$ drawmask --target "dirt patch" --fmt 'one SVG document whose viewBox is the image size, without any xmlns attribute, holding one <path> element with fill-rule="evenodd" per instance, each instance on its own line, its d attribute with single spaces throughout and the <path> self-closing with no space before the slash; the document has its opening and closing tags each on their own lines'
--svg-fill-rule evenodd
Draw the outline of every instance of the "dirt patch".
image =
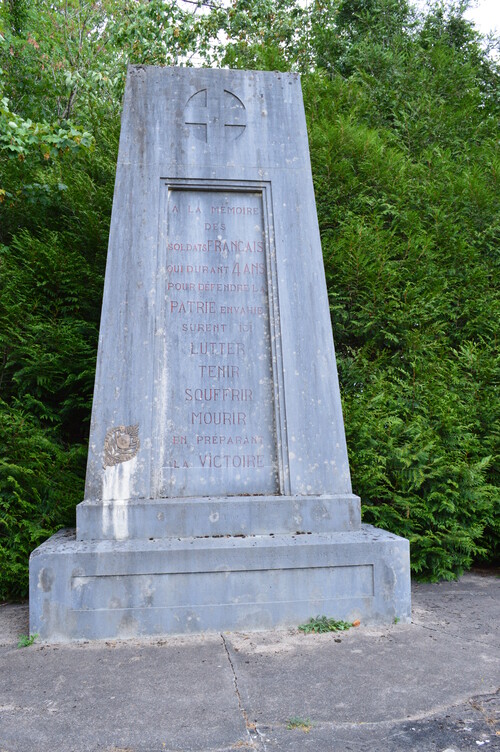
<svg viewBox="0 0 500 752">
<path fill-rule="evenodd" d="M 29 633 L 29 613 L 28 602 L 17 604 L 4 603 L 0 604 L 0 646 L 17 644 L 20 635 Z"/>
</svg>

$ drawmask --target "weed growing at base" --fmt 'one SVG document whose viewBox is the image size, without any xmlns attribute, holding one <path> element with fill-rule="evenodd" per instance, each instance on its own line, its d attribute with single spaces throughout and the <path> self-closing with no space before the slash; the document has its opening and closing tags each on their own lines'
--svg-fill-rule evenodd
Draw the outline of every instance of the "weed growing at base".
<svg viewBox="0 0 500 752">
<path fill-rule="evenodd" d="M 22 648 L 30 646 L 35 642 L 39 635 L 36 633 L 32 635 L 20 635 L 18 639 L 18 643 L 17 647 Z"/>
<path fill-rule="evenodd" d="M 314 618 L 312 616 L 308 623 L 299 625 L 298 629 L 307 634 L 312 632 L 317 633 L 344 631 L 354 626 L 352 623 L 341 620 L 336 620 L 332 618 L 328 618 L 325 616 L 318 616 Z"/>
</svg>

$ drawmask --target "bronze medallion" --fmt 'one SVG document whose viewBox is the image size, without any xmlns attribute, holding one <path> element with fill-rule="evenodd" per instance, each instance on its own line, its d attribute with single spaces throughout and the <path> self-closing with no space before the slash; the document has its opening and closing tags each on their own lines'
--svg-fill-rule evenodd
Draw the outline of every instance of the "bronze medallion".
<svg viewBox="0 0 500 752">
<path fill-rule="evenodd" d="M 120 426 L 109 429 L 106 434 L 104 445 L 104 467 L 113 466 L 131 459 L 136 456 L 140 447 L 140 442 L 138 434 L 139 430 L 139 424 L 128 426 Z"/>
</svg>

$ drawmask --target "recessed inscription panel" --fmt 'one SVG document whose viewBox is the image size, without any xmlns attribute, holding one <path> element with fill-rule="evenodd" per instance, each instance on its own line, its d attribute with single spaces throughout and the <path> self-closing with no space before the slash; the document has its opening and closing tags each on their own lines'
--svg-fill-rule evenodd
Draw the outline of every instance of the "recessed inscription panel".
<svg viewBox="0 0 500 752">
<path fill-rule="evenodd" d="M 187 189 L 166 186 L 160 225 L 160 275 L 162 279 L 162 309 L 157 319 L 157 345 L 161 350 L 156 388 L 160 391 L 155 434 L 161 453 L 159 459 L 158 496 L 173 497 L 278 493 L 276 439 L 266 253 L 266 236 L 261 192 Z"/>
</svg>

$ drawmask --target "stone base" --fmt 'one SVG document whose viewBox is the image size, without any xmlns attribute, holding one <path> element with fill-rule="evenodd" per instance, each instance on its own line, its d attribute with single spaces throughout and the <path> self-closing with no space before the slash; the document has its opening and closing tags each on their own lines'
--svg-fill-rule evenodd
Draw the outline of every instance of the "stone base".
<svg viewBox="0 0 500 752">
<path fill-rule="evenodd" d="M 81 639 L 124 638 L 210 631 L 238 630 L 243 631 L 300 625 L 312 616 L 321 615 L 352 621 L 359 618 L 363 624 L 390 623 L 396 618 L 403 622 L 410 620 L 410 577 L 408 540 L 364 524 L 359 531 L 327 534 L 271 535 L 239 537 L 101 541 L 77 541 L 73 531 L 61 531 L 33 552 L 30 561 L 30 633 L 38 633 L 43 640 L 55 642 Z"/>
<path fill-rule="evenodd" d="M 327 533 L 359 530 L 361 525 L 360 498 L 353 494 L 309 496 L 246 496 L 169 499 L 144 499 L 120 501 L 84 501 L 77 506 L 77 540 L 116 540 L 161 538 L 172 537 L 176 538 L 279 534 Z"/>
</svg>

